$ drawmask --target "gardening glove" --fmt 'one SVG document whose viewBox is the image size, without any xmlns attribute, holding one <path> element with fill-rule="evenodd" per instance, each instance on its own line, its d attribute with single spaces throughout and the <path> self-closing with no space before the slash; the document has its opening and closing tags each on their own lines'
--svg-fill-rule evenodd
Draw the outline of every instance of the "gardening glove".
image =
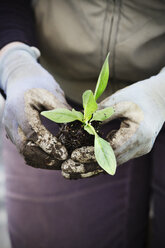
<svg viewBox="0 0 165 248">
<path fill-rule="evenodd" d="M 61 167 L 63 176 L 68 179 L 73 179 L 86 178 L 98 175 L 101 173 L 104 173 L 104 170 L 100 167 L 96 161 L 94 153 L 94 147 L 92 146 L 83 146 L 85 147 L 78 148 L 73 151 L 71 155 L 71 156 L 72 157 L 64 162 L 63 163 Z"/>
<path fill-rule="evenodd" d="M 66 149 L 42 124 L 39 116 L 42 110 L 49 110 L 59 108 L 69 108 L 64 96 L 64 94 L 55 80 L 37 61 L 37 58 L 41 55 L 38 49 L 34 47 L 30 47 L 22 43 L 10 43 L 7 48 L 4 48 L 4 52 L 0 54 L 0 87 L 5 92 L 7 97 L 4 110 L 3 121 L 8 136 L 18 149 L 23 156 L 27 164 L 35 167 L 51 169 L 59 169 L 62 161 L 66 159 L 68 154 Z"/>
<path fill-rule="evenodd" d="M 121 118 L 121 124 L 119 130 L 111 132 L 107 135 L 107 139 L 110 143 L 115 153 L 118 165 L 122 164 L 131 159 L 141 156 L 150 152 L 157 136 L 165 120 L 165 67 L 159 74 L 150 78 L 133 84 L 116 92 L 116 93 L 107 98 L 99 104 L 99 108 L 102 109 L 108 107 L 113 107 L 115 112 L 108 120 L 104 121 L 104 124 L 114 119 Z M 98 165 L 95 163 L 95 169 L 93 164 L 95 160 L 94 155 L 94 149 L 91 147 L 82 147 L 72 152 L 71 159 L 64 162 L 62 166 L 63 176 L 67 178 L 83 178 L 103 172 L 98 170 Z"/>
</svg>

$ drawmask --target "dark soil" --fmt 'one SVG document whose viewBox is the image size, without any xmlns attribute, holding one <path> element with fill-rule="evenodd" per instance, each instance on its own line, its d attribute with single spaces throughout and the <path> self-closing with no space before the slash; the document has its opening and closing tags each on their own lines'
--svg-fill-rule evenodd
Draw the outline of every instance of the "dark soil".
<svg viewBox="0 0 165 248">
<path fill-rule="evenodd" d="M 60 128 L 57 138 L 58 136 L 59 141 L 64 145 L 68 151 L 69 154 L 71 154 L 73 150 L 74 150 L 83 146 L 93 146 L 94 144 L 94 136 L 89 134 L 84 129 L 82 123 L 78 121 L 73 121 L 75 122 L 61 124 L 60 127 Z M 99 135 L 99 136 L 103 136 L 101 135 L 100 126 L 100 122 L 94 121 L 93 120 L 92 124 L 95 129 Z"/>
</svg>

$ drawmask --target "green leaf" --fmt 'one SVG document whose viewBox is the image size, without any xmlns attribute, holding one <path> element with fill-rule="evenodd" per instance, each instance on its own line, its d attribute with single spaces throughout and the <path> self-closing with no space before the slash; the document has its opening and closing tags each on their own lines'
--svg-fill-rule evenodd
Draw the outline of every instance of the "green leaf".
<svg viewBox="0 0 165 248">
<path fill-rule="evenodd" d="M 79 111 L 77 111 L 74 109 L 72 109 L 72 113 L 76 116 L 77 116 L 77 119 L 82 122 L 83 122 L 83 118 L 84 118 L 83 114 Z"/>
<path fill-rule="evenodd" d="M 93 120 L 98 121 L 103 121 L 107 119 L 114 114 L 114 110 L 113 107 L 107 107 L 109 108 L 105 108 L 101 110 L 99 110 L 94 113 L 91 121 L 95 121 Z"/>
<path fill-rule="evenodd" d="M 47 111 L 40 112 L 42 113 L 40 114 L 51 120 L 57 123 L 66 123 L 71 122 L 76 120 L 80 120 L 79 115 L 80 114 L 78 114 L 73 111 L 67 110 L 69 109 L 62 108 L 58 108 L 58 109 Z"/>
<path fill-rule="evenodd" d="M 95 146 L 94 144 L 95 152 L 95 156 L 98 163 L 108 174 L 113 175 L 115 174 L 117 165 L 116 160 L 115 154 L 114 154 L 113 150 L 108 142 L 100 137 L 96 134 L 95 137 Z"/>
<path fill-rule="evenodd" d="M 83 99 L 84 115 L 84 117 L 85 121 L 90 119 L 92 115 L 97 109 L 97 107 L 98 107 L 96 102 L 92 91 L 90 90 L 88 90 L 84 92 L 82 97 Z"/>
<path fill-rule="evenodd" d="M 88 132 L 89 134 L 94 135 L 95 135 L 96 132 L 95 131 L 94 127 L 93 127 L 89 124 L 84 126 L 84 130 Z"/>
<path fill-rule="evenodd" d="M 94 95 L 96 101 L 102 94 L 106 88 L 108 82 L 109 74 L 109 61 L 108 63 L 109 57 L 109 52 L 108 54 L 103 65 L 100 73 L 99 76 L 96 86 L 95 92 Z"/>
</svg>

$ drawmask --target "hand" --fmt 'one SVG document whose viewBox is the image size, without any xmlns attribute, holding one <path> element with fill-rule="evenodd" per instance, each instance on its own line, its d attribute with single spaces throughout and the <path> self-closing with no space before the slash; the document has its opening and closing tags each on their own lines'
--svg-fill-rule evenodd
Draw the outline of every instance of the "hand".
<svg viewBox="0 0 165 248">
<path fill-rule="evenodd" d="M 94 176 L 99 175 L 99 174 L 104 172 L 102 168 L 96 163 L 96 161 L 94 153 L 94 147 L 90 146 L 86 146 L 88 147 L 83 147 L 75 149 L 72 153 L 71 155 L 71 159 L 69 159 L 64 162 L 63 163 L 61 167 L 63 176 L 68 179 L 74 179 L 85 178 Z"/>
<path fill-rule="evenodd" d="M 66 159 L 68 155 L 66 148 L 41 124 L 39 113 L 43 110 L 48 110 L 62 107 L 63 108 L 70 108 L 65 99 L 64 94 L 57 83 L 53 78 L 36 60 L 39 55 L 39 50 L 35 48 L 30 48 L 29 46 L 19 43 L 20 44 L 15 44 L 4 51 L 0 57 L 0 69 L 1 67 L 0 75 L 1 87 L 5 92 L 7 96 L 4 112 L 3 119 L 7 134 L 11 141 L 15 144 L 27 163 L 28 164 L 34 167 L 55 169 L 59 169 L 62 161 Z"/>
<path fill-rule="evenodd" d="M 110 118 L 103 123 L 109 122 L 114 119 L 121 118 L 121 124 L 119 130 L 116 131 L 107 135 L 107 139 L 110 143 L 115 153 L 118 165 L 122 164 L 131 159 L 141 156 L 150 152 L 157 136 L 164 122 L 165 118 L 165 70 L 162 70 L 159 74 L 148 79 L 144 80 L 118 91 L 114 94 L 103 101 L 99 104 L 99 108 L 101 109 L 112 106 L 116 113 Z M 76 177 L 81 178 L 92 176 L 99 173 L 97 164 L 95 162 L 95 170 L 94 165 L 95 160 L 94 155 L 94 149 L 90 148 L 92 152 L 88 153 L 89 147 L 76 149 L 71 155 L 72 160 L 65 161 L 62 166 L 63 174 L 66 178 Z M 93 165 L 91 170 L 89 161 L 93 157 L 93 161 L 91 160 Z M 90 157 L 85 162 L 84 155 Z"/>
</svg>

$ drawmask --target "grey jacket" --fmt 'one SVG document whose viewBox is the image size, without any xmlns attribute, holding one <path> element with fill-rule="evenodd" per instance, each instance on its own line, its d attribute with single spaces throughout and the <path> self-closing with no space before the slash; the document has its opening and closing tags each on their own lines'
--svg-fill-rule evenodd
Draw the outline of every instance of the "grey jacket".
<svg viewBox="0 0 165 248">
<path fill-rule="evenodd" d="M 149 77 L 159 72 L 165 65 L 165 0 L 77 0 L 37 0 L 34 6 L 36 16 L 38 33 L 42 55 L 41 61 L 48 70 L 55 75 L 67 95 L 71 98 L 77 101 L 81 101 L 80 96 L 85 89 L 94 88 L 102 64 L 109 50 L 110 52 L 110 73 L 111 83 L 105 95 L 108 95 L 120 88 L 124 87 L 132 83 Z"/>
</svg>

